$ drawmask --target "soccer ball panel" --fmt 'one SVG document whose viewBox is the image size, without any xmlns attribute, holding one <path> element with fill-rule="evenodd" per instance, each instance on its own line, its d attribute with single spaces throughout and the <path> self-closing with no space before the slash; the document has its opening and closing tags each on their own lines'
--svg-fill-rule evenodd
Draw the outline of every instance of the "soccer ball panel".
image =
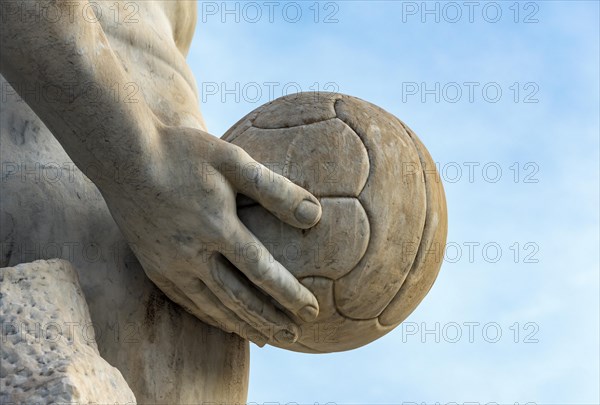
<svg viewBox="0 0 600 405">
<path fill-rule="evenodd" d="M 292 128 L 268 129 L 249 127 L 231 142 L 241 147 L 255 159 L 273 171 L 284 176 L 317 196 L 331 197 L 336 196 L 357 197 L 365 186 L 369 173 L 369 157 L 362 141 L 351 128 L 337 118 Z M 245 171 L 239 170 L 242 176 Z"/>
<path fill-rule="evenodd" d="M 322 216 L 318 224 L 309 230 L 302 230 L 283 223 L 261 206 L 257 205 L 238 208 L 238 215 L 243 223 L 257 236 L 277 261 L 298 278 L 313 276 L 319 276 L 335 280 L 346 274 L 356 266 L 365 253 L 369 240 L 369 222 L 364 210 L 359 201 L 354 198 L 321 198 Z"/>
<path fill-rule="evenodd" d="M 373 105 L 351 97 L 344 97 L 335 104 L 338 117 L 348 124 L 359 136 L 368 150 L 371 168 L 371 174 L 359 198 L 369 217 L 371 228 L 369 247 L 365 256 L 359 265 L 344 277 L 336 281 L 335 296 L 338 308 L 343 315 L 356 319 L 368 319 L 376 317 L 381 313 L 401 287 L 413 263 L 425 223 L 426 211 L 426 192 L 424 183 L 420 175 L 412 175 L 413 171 L 418 174 L 422 173 L 421 163 L 415 145 L 401 123 L 392 115 Z"/>
<path fill-rule="evenodd" d="M 266 129 L 276 129 L 287 128 L 310 124 L 323 121 L 334 118 L 336 115 L 334 107 L 335 100 L 339 97 L 335 93 L 319 92 L 313 93 L 302 93 L 289 95 L 275 100 L 260 107 L 260 112 L 253 121 L 253 126 Z"/>
<path fill-rule="evenodd" d="M 378 318 L 382 324 L 395 326 L 408 317 L 430 290 L 439 272 L 443 258 L 447 232 L 447 212 L 445 196 L 442 181 L 435 167 L 435 163 L 425 147 L 411 129 L 406 127 L 419 152 L 423 170 L 423 177 L 427 191 L 427 217 L 422 238 L 415 261 L 407 277 L 399 291 Z"/>
</svg>

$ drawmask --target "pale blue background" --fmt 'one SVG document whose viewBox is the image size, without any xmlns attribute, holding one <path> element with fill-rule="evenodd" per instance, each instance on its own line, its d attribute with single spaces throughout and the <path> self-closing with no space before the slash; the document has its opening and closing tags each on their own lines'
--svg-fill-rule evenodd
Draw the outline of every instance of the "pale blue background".
<svg viewBox="0 0 600 405">
<path fill-rule="evenodd" d="M 327 82 L 335 82 L 339 91 L 366 99 L 397 115 L 417 132 L 443 170 L 449 210 L 449 240 L 455 248 L 430 293 L 404 325 L 369 346 L 350 352 L 326 355 L 304 355 L 267 347 L 252 347 L 249 402 L 341 403 L 476 402 L 559 404 L 599 404 L 599 164 L 599 9 L 596 1 L 545 1 L 517 4 L 520 13 L 515 23 L 514 2 L 498 2 L 503 15 L 497 23 L 487 22 L 481 12 L 487 2 L 479 2 L 471 24 L 466 6 L 459 22 L 451 23 L 455 11 L 440 4 L 440 22 L 436 24 L 434 15 L 403 15 L 403 11 L 423 3 L 349 1 L 335 3 L 337 23 L 324 23 L 326 2 L 319 3 L 319 23 L 314 23 L 313 1 L 300 3 L 303 14 L 297 24 L 284 20 L 283 3 L 277 3 L 272 24 L 264 2 L 258 2 L 263 15 L 257 23 L 248 22 L 256 15 L 242 3 L 226 3 L 235 14 L 221 15 L 223 2 L 211 3 L 204 11 L 218 7 L 218 14 L 201 13 L 189 60 L 201 89 L 214 82 L 220 92 L 203 96 L 202 108 L 210 131 L 218 136 L 245 114 L 270 99 L 267 86 L 260 85 L 264 95 L 253 102 L 256 93 L 229 95 L 223 103 L 222 81 L 230 89 L 250 83 L 278 82 L 274 96 L 281 96 L 284 84 L 295 81 L 306 91 L 316 82 L 322 91 Z M 454 104 L 442 96 L 438 104 L 430 94 L 423 104 L 419 95 L 403 97 L 403 83 L 445 84 L 449 83 L 480 82 L 472 103 L 466 93 Z M 503 90 L 501 101 L 493 104 L 482 97 L 481 87 L 491 81 Z M 439 321 L 440 341 L 433 335 L 408 335 L 410 328 L 434 328 Z M 481 327 L 494 321 L 503 332 L 499 342 L 493 344 L 494 328 L 484 336 Z M 493 242 L 502 249 L 502 256 L 493 264 L 494 249 L 482 252 L 482 245 Z M 450 322 L 461 324 L 463 336 L 453 344 L 455 329 L 441 329 Z M 472 343 L 465 322 L 479 322 Z M 465 162 L 479 162 L 471 182 Z M 494 178 L 498 165 L 503 171 L 498 182 L 485 181 L 484 173 Z M 516 103 L 510 86 L 517 81 L 522 89 Z M 537 88 L 533 103 L 523 103 L 526 94 Z M 478 243 L 471 261 L 466 243 Z M 525 16 L 537 9 L 532 22 L 524 23 Z M 511 326 L 519 322 L 517 342 Z M 538 263 L 524 262 L 529 252 Z M 488 7 L 486 17 L 494 18 L 493 8 Z M 456 258 L 456 246 L 462 247 L 462 256 Z M 514 161 L 521 168 L 516 179 Z M 462 176 L 457 177 L 456 166 L 462 167 Z M 481 173 L 486 162 L 491 170 Z M 288 8 L 288 20 L 295 10 Z M 515 243 L 519 243 L 517 263 Z"/>
</svg>

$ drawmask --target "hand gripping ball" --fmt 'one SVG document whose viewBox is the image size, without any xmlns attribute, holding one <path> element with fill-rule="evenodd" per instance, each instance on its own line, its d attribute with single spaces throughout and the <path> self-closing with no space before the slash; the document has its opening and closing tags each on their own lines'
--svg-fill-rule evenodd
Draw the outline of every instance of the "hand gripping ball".
<svg viewBox="0 0 600 405">
<path fill-rule="evenodd" d="M 370 103 L 347 95 L 320 92 L 294 94 L 277 99 L 254 110 L 232 127 L 222 138 L 243 148 L 256 160 L 311 192 L 319 199 L 322 206 L 322 217 L 317 225 L 307 230 L 298 229 L 283 223 L 259 205 L 248 199 L 239 199 L 238 214 L 242 221 L 263 243 L 275 258 L 316 295 L 321 311 L 316 321 L 305 323 L 296 318 L 300 326 L 299 337 L 295 342 L 284 342 L 271 339 L 268 344 L 295 351 L 318 353 L 344 351 L 362 346 L 384 335 L 398 325 L 414 310 L 431 288 L 441 266 L 447 231 L 447 214 L 443 186 L 431 156 L 414 132 L 393 115 Z"/>
</svg>

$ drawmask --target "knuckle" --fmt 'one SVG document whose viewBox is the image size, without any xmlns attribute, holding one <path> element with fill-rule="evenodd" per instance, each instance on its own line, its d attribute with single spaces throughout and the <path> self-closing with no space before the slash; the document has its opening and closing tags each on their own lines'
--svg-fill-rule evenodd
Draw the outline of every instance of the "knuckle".
<svg viewBox="0 0 600 405">
<path fill-rule="evenodd" d="M 223 145 L 222 156 L 227 162 L 232 163 L 239 163 L 245 161 L 249 156 L 242 148 L 236 145 L 226 143 Z"/>
<path fill-rule="evenodd" d="M 218 223 L 214 223 L 211 230 L 214 237 L 214 241 L 218 243 L 223 249 L 230 249 L 235 246 L 238 237 L 237 235 L 238 233 L 234 226 L 230 223 L 232 221 L 218 221 Z"/>
<path fill-rule="evenodd" d="M 274 266 L 269 265 L 266 260 L 260 260 L 257 264 L 253 273 L 254 283 L 260 286 L 271 286 L 275 280 L 274 274 L 276 270 L 275 270 Z"/>
</svg>

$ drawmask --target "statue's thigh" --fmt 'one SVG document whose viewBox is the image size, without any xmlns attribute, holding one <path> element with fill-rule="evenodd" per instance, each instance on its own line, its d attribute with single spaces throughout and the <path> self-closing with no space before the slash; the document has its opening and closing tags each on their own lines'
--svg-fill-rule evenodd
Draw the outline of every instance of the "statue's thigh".
<svg viewBox="0 0 600 405">
<path fill-rule="evenodd" d="M 212 401 L 228 403 L 245 403 L 248 378 L 248 343 L 236 336 L 222 332 L 199 321 L 168 300 L 148 279 L 123 239 L 98 190 L 74 165 L 56 140 L 35 114 L 0 76 L 0 88 L 2 92 L 0 111 L 0 159 L 2 174 L 0 186 L 0 268 L 40 259 L 61 258 L 71 261 L 76 268 L 88 303 L 98 345 L 102 356 L 121 371 L 140 402 L 166 402 L 170 403 Z M 74 325 L 85 329 L 90 325 Z"/>
</svg>

